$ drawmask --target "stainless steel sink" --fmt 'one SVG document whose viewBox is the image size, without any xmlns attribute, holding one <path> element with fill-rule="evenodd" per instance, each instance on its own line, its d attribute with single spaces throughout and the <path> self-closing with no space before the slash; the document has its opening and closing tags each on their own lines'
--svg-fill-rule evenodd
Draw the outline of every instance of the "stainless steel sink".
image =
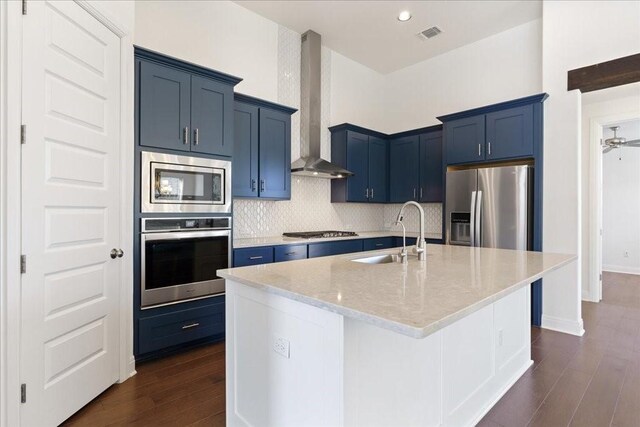
<svg viewBox="0 0 640 427">
<path fill-rule="evenodd" d="M 401 259 L 399 255 L 393 254 L 388 254 L 386 255 L 381 255 L 373 256 L 362 258 L 352 259 L 351 261 L 368 264 L 379 264 L 396 263 L 400 263 Z"/>
</svg>

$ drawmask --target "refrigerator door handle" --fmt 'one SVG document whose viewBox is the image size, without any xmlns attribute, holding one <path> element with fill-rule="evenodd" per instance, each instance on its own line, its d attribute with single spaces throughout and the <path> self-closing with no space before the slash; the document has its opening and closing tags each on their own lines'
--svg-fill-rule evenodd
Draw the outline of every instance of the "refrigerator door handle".
<svg viewBox="0 0 640 427">
<path fill-rule="evenodd" d="M 481 228 L 482 220 L 481 222 L 482 204 L 482 197 L 483 193 L 482 190 L 478 190 L 476 197 L 476 205 L 475 209 L 476 213 L 475 223 L 476 221 L 475 230 L 476 234 L 474 238 L 477 247 L 482 246 L 481 237 Z"/>
<path fill-rule="evenodd" d="M 471 196 L 471 201 L 470 224 L 470 246 L 472 247 L 476 246 L 475 240 L 476 230 L 476 191 L 472 191 Z"/>
</svg>

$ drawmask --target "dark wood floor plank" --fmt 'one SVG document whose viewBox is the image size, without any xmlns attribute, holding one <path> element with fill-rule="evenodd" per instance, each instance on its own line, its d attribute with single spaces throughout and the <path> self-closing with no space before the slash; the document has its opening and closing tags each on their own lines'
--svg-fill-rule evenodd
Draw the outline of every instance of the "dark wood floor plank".
<svg viewBox="0 0 640 427">
<path fill-rule="evenodd" d="M 637 353 L 637 357 L 631 362 L 628 368 L 616 407 L 611 425 L 617 427 L 636 427 L 640 425 L 640 353 Z"/>
<path fill-rule="evenodd" d="M 581 427 L 591 427 L 608 426 L 612 420 L 618 398 L 620 394 L 627 369 L 628 361 L 613 356 L 608 358 L 603 358 L 587 389 L 583 398 L 571 422 L 570 426 Z"/>
<path fill-rule="evenodd" d="M 533 427 L 567 426 L 572 418 L 589 384 L 592 377 L 588 374 L 577 370 L 567 369 L 562 375 L 534 416 L 530 424 Z"/>
</svg>

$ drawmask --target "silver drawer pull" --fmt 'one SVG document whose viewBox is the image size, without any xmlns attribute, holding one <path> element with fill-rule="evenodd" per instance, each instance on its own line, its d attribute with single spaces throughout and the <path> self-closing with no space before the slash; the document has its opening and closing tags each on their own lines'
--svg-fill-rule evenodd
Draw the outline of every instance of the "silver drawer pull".
<svg viewBox="0 0 640 427">
<path fill-rule="evenodd" d="M 194 130 L 194 145 L 198 145 L 199 143 L 199 129 L 197 128 L 195 129 Z"/>
<path fill-rule="evenodd" d="M 297 253 L 295 252 L 288 252 L 284 254 L 288 256 L 294 255 Z"/>
<path fill-rule="evenodd" d="M 378 243 L 374 245 L 377 247 L 383 246 L 383 244 L 382 243 Z"/>
<path fill-rule="evenodd" d="M 200 323 L 196 322 L 191 324 L 182 326 L 182 328 L 183 330 L 192 328 L 196 327 L 200 325 Z"/>
<path fill-rule="evenodd" d="M 256 260 L 261 259 L 264 257 L 262 256 L 252 256 L 248 258 L 251 260 Z"/>
</svg>

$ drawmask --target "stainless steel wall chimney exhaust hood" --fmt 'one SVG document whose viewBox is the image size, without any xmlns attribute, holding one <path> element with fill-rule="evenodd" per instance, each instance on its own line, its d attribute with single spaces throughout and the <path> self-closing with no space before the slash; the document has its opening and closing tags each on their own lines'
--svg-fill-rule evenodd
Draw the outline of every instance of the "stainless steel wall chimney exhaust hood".
<svg viewBox="0 0 640 427">
<path fill-rule="evenodd" d="M 353 175 L 353 173 L 341 167 L 320 158 L 321 148 L 321 36 L 310 30 L 302 35 L 301 58 L 301 74 L 300 139 L 300 158 L 292 162 L 291 169 L 292 174 L 324 178 L 342 178 Z"/>
</svg>

